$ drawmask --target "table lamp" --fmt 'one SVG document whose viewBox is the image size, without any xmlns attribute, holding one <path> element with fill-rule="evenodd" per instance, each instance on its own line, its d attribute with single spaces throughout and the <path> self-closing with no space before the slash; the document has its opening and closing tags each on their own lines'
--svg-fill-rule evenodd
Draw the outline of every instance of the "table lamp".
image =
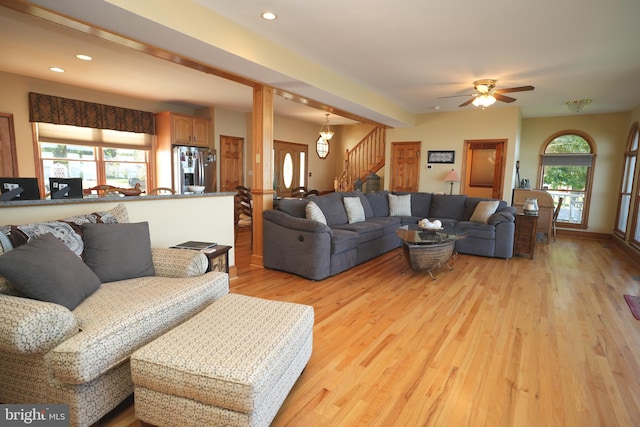
<svg viewBox="0 0 640 427">
<path fill-rule="evenodd" d="M 453 183 L 455 182 L 459 182 L 460 178 L 453 168 L 449 173 L 445 176 L 444 181 L 450 183 L 450 195 L 452 194 L 453 188 Z"/>
</svg>

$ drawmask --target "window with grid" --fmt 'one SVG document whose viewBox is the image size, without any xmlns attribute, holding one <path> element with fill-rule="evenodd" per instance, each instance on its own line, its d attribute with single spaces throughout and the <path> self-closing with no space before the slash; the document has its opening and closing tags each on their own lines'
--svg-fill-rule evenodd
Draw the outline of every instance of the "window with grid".
<svg viewBox="0 0 640 427">
<path fill-rule="evenodd" d="M 141 190 L 145 192 L 149 185 L 150 169 L 150 153 L 152 145 L 152 136 L 148 134 L 43 123 L 36 123 L 38 146 L 38 160 L 44 193 L 49 192 L 49 177 L 72 178 L 82 177 L 84 189 L 104 184 L 122 188 L 132 188 L 139 184 Z"/>
<path fill-rule="evenodd" d="M 624 155 L 624 170 L 620 190 L 615 232 L 621 237 L 626 239 L 627 235 L 627 229 L 631 206 L 631 202 L 633 191 L 633 187 L 635 172 L 638 156 L 639 137 L 640 131 L 638 123 L 635 123 L 630 133 L 626 151 Z M 637 216 L 636 214 L 633 226 L 637 230 Z"/>
<path fill-rule="evenodd" d="M 541 162 L 540 188 L 544 189 L 552 195 L 556 204 L 561 196 L 563 200 L 557 221 L 559 227 L 587 229 L 589 204 L 592 185 L 594 157 L 594 145 L 588 136 L 571 132 L 557 134 L 550 139 L 545 147 Z"/>
</svg>

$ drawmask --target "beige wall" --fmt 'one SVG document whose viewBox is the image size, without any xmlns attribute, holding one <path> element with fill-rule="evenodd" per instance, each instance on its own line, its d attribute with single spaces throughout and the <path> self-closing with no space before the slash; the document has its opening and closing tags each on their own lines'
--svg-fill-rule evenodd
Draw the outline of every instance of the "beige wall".
<svg viewBox="0 0 640 427">
<path fill-rule="evenodd" d="M 218 107 L 212 108 L 214 120 L 212 121 L 214 124 L 213 136 L 214 146 L 216 150 L 217 158 L 216 178 L 217 190 L 220 191 L 220 154 L 220 135 L 243 138 L 245 142 L 245 153 L 251 153 L 250 141 L 247 135 L 247 122 L 251 117 L 245 113 L 226 109 Z M 251 176 L 247 177 L 248 157 L 246 154 L 244 158 L 245 163 L 244 167 L 245 175 L 245 185 L 251 187 Z"/>
<path fill-rule="evenodd" d="M 332 159 L 340 155 L 339 150 L 334 150 L 337 144 L 338 135 L 334 135 L 330 143 L 330 153 L 328 159 L 320 159 L 316 153 L 315 143 L 319 135 L 320 126 L 312 123 L 298 121 L 280 116 L 274 117 L 274 139 L 287 142 L 303 144 L 308 144 L 308 172 L 312 174 L 308 178 L 308 188 L 322 190 L 333 190 L 333 178 L 338 172 Z"/>
<path fill-rule="evenodd" d="M 587 232 L 611 233 L 614 226 L 621 174 L 623 165 L 623 155 L 630 126 L 629 113 L 591 115 L 581 114 L 559 117 L 528 119 L 523 120 L 523 127 L 520 160 L 520 177 L 529 178 L 532 186 L 538 188 L 537 179 L 540 153 L 549 137 L 558 132 L 570 130 L 578 130 L 586 133 L 595 141 L 597 152 Z"/>
<path fill-rule="evenodd" d="M 90 90 L 12 74 L 0 72 L 0 112 L 13 114 L 16 139 L 19 174 L 24 177 L 35 177 L 35 165 L 31 127 L 28 114 L 28 92 L 34 92 L 80 100 L 152 112 L 172 111 L 195 115 L 195 111 L 189 109 L 184 106 L 126 97 L 119 95 Z"/>
<path fill-rule="evenodd" d="M 450 184 L 443 181 L 447 173 L 453 168 L 460 174 L 463 163 L 464 140 L 485 139 L 507 139 L 506 156 L 506 168 L 503 188 L 508 189 L 505 194 L 509 197 L 514 174 L 516 146 L 519 142 L 520 114 L 518 107 L 502 107 L 483 110 L 477 109 L 448 113 L 442 112 L 419 115 L 418 126 L 411 128 L 404 128 L 388 129 L 387 134 L 387 159 L 391 158 L 391 146 L 393 142 L 418 141 L 422 143 L 421 148 L 419 190 L 429 192 L 441 192 L 450 193 Z M 455 150 L 455 164 L 433 164 L 431 169 L 427 169 L 427 154 L 428 150 Z M 460 187 L 459 183 L 454 185 L 453 194 L 459 194 Z M 385 176 L 390 176 L 389 161 L 385 166 Z M 384 187 L 388 190 L 390 184 L 388 179 Z"/>
<path fill-rule="evenodd" d="M 451 113 L 433 113 L 422 115 L 416 127 L 391 129 L 387 133 L 387 156 L 389 160 L 391 143 L 405 141 L 422 141 L 422 153 L 420 167 L 420 191 L 449 192 L 449 185 L 441 180 L 452 167 L 459 172 L 462 166 L 462 152 L 465 139 L 497 139 L 504 138 L 508 140 L 507 157 L 507 168 L 503 185 L 503 199 L 510 201 L 515 181 L 515 161 L 520 159 L 520 178 L 529 178 L 535 187 L 538 172 L 539 154 L 543 143 L 554 133 L 566 130 L 579 130 L 590 135 L 597 145 L 597 156 L 590 213 L 587 232 L 611 233 L 614 225 L 620 177 L 622 172 L 622 159 L 629 130 L 633 121 L 640 121 L 640 106 L 629 113 L 590 115 L 581 114 L 547 118 L 521 119 L 518 107 L 503 107 L 486 110 L 470 110 Z M 455 165 L 434 165 L 431 170 L 426 170 L 426 154 L 427 150 L 456 150 Z M 459 186 L 454 183 L 454 193 L 459 192 Z M 384 171 L 389 176 L 389 163 Z"/>
</svg>

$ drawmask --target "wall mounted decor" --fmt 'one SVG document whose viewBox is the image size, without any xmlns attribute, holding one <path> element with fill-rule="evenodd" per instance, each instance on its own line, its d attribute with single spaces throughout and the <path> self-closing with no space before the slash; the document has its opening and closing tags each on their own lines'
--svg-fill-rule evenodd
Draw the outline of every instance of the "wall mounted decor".
<svg viewBox="0 0 640 427">
<path fill-rule="evenodd" d="M 428 151 L 428 156 L 427 163 L 436 163 L 451 164 L 455 163 L 455 151 Z"/>
</svg>

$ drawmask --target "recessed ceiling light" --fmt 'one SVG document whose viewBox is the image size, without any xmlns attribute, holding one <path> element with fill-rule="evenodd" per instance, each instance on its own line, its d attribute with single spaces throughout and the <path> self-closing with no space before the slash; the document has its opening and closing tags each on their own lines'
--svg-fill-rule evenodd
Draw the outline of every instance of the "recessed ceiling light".
<svg viewBox="0 0 640 427">
<path fill-rule="evenodd" d="M 49 67 L 49 70 L 54 72 L 61 73 L 65 72 L 65 70 L 61 68 L 57 67 Z"/>
<path fill-rule="evenodd" d="M 82 54 L 77 54 L 76 57 L 77 59 L 85 61 L 91 61 L 93 58 L 91 56 Z"/>
<path fill-rule="evenodd" d="M 277 15 L 274 13 L 269 11 L 265 11 L 261 15 L 263 19 L 270 21 L 277 19 Z"/>
</svg>

